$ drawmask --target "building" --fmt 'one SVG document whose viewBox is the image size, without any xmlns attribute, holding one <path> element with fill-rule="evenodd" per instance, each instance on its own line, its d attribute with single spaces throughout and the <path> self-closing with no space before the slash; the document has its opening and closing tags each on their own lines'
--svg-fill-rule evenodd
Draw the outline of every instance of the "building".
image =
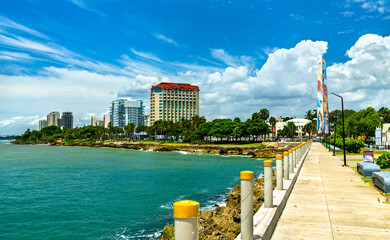
<svg viewBox="0 0 390 240">
<path fill-rule="evenodd" d="M 297 128 L 298 137 L 303 137 L 303 128 L 306 124 L 311 122 L 311 121 L 307 119 L 303 119 L 297 118 L 295 119 L 291 119 L 285 122 L 277 122 L 276 125 L 276 136 L 278 135 L 278 131 L 283 129 L 285 125 L 286 127 L 288 123 L 289 122 L 293 122 Z"/>
<path fill-rule="evenodd" d="M 125 127 L 128 123 L 133 123 L 137 126 L 143 124 L 143 101 L 141 100 L 134 100 L 127 98 L 119 98 L 119 99 L 112 101 L 110 116 L 110 121 L 113 126 L 120 127 Z"/>
<path fill-rule="evenodd" d="M 143 125 L 146 126 L 151 126 L 150 123 L 150 113 L 146 113 L 148 114 L 143 115 Z"/>
<path fill-rule="evenodd" d="M 61 122 L 61 126 L 63 126 L 65 128 L 72 129 L 73 127 L 73 116 L 72 112 L 63 112 L 62 115 Z"/>
<path fill-rule="evenodd" d="M 182 83 L 175 83 L 161 82 L 161 83 L 151 88 L 150 105 L 150 124 L 154 124 L 154 121 L 161 120 L 166 120 L 175 122 L 179 121 L 183 118 L 187 119 L 191 119 L 194 115 L 199 115 L 199 90 L 198 86 Z"/>
<path fill-rule="evenodd" d="M 59 120 L 57 119 L 60 119 L 60 113 L 58 112 L 52 112 L 47 115 L 47 126 L 53 126 L 51 125 L 58 126 L 59 126 Z"/>
<path fill-rule="evenodd" d="M 98 119 L 95 117 L 91 117 L 91 124 L 90 125 L 94 126 L 98 126 Z"/>
<path fill-rule="evenodd" d="M 48 120 L 39 120 L 39 130 L 40 130 L 48 126 L 47 121 Z"/>
<path fill-rule="evenodd" d="M 91 117 L 91 125 L 94 126 L 104 126 L 104 120 L 100 120 L 95 117 Z"/>
<path fill-rule="evenodd" d="M 110 122 L 110 115 L 111 114 L 108 113 L 104 114 L 104 120 L 103 118 L 104 123 L 104 127 L 107 128 L 108 128 L 108 126 Z"/>
</svg>

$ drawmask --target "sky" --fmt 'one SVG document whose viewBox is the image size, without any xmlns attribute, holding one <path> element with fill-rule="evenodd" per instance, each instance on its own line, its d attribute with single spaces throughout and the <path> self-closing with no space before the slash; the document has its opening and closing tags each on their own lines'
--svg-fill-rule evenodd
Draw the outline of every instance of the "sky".
<svg viewBox="0 0 390 240">
<path fill-rule="evenodd" d="M 0 0 L 0 135 L 21 134 L 28 128 L 38 130 L 38 122 L 51 111 L 74 112 L 74 126 L 83 126 L 90 123 L 91 116 L 102 118 L 103 114 L 109 111 L 110 103 L 118 97 L 129 97 L 144 100 L 145 112 L 149 111 L 150 88 L 162 81 L 168 81 L 194 84 L 200 87 L 200 114 L 208 119 L 239 117 L 244 120 L 263 108 L 269 109 L 272 116 L 303 117 L 307 110 L 316 108 L 317 63 L 322 55 L 327 63 L 328 91 L 343 95 L 345 108 L 357 110 L 371 106 L 377 109 L 383 106 L 390 107 L 390 10 L 390 0 L 284 1 L 162 0 L 92 0 Z M 340 109 L 340 99 L 329 95 L 329 110 Z"/>
</svg>

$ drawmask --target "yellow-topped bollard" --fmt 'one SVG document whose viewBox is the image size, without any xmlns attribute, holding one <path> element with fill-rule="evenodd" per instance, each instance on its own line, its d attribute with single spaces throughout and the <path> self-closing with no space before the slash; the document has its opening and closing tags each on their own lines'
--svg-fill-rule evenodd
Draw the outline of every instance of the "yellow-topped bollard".
<svg viewBox="0 0 390 240">
<path fill-rule="evenodd" d="M 283 156 L 281 155 L 276 155 L 276 176 L 277 174 L 276 179 L 277 190 L 283 190 L 283 175 L 282 162 Z"/>
<path fill-rule="evenodd" d="M 288 160 L 289 162 L 289 173 L 293 173 L 293 153 L 291 152 L 294 152 L 290 149 L 288 150 L 289 154 Z"/>
<path fill-rule="evenodd" d="M 175 239 L 177 240 L 198 239 L 198 225 L 199 207 L 199 203 L 195 201 L 187 200 L 184 200 L 173 203 L 173 213 L 175 220 L 174 224 L 175 232 Z"/>
<path fill-rule="evenodd" d="M 273 206 L 273 173 L 272 169 L 273 165 L 273 162 L 268 160 L 269 161 L 264 161 L 264 207 L 268 208 L 272 208 Z"/>
<path fill-rule="evenodd" d="M 284 153 L 283 151 L 283 155 L 284 171 L 284 178 L 285 180 L 289 180 L 289 154 L 286 150 Z"/>
<path fill-rule="evenodd" d="M 244 240 L 252 240 L 253 238 L 253 186 L 254 172 L 250 171 L 241 171 L 240 173 L 241 185 L 241 239 Z"/>
<path fill-rule="evenodd" d="M 240 174 L 240 179 L 243 180 L 253 180 L 254 178 L 254 172 L 250 171 L 241 171 Z"/>
</svg>

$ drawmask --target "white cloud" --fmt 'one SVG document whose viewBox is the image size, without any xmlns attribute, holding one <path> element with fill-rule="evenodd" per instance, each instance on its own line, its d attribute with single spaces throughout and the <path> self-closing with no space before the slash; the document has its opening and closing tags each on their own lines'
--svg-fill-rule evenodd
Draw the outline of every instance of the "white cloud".
<svg viewBox="0 0 390 240">
<path fill-rule="evenodd" d="M 93 70 L 99 65 L 91 60 L 91 70 L 82 70 L 76 67 L 62 68 L 51 67 L 45 68 L 36 76 L 29 76 L 18 74 L 12 76 L 0 75 L 0 109 L 19 109 L 29 116 L 42 115 L 54 110 L 74 112 L 79 125 L 89 123 L 91 114 L 99 116 L 108 110 L 110 102 L 117 97 L 131 97 L 135 99 L 143 99 L 148 108 L 150 87 L 162 81 L 184 82 L 198 85 L 200 89 L 200 113 L 210 119 L 222 116 L 248 118 L 250 114 L 264 107 L 270 109 L 272 115 L 302 116 L 306 110 L 316 108 L 317 61 L 327 52 L 328 42 L 305 40 L 298 43 L 295 47 L 288 49 L 281 48 L 270 51 L 266 63 L 260 68 L 255 68 L 250 57 L 229 55 L 223 48 L 210 50 L 213 57 L 226 64 L 226 68 L 206 66 L 190 63 L 149 61 L 150 57 L 156 55 L 133 50 L 134 54 L 146 59 L 146 61 L 138 61 L 124 55 L 119 62 L 125 67 L 114 67 L 103 64 L 106 72 Z M 370 34 L 361 37 L 346 53 L 350 60 L 344 63 L 337 63 L 329 65 L 327 83 L 329 92 L 335 92 L 344 96 L 345 108 L 359 109 L 370 105 L 374 107 L 390 106 L 390 36 L 386 37 Z M 0 121 L 7 121 L 7 127 L 0 128 L 0 134 L 15 123 L 9 122 L 14 116 L 9 112 L 2 112 Z M 330 109 L 339 107 L 339 100 L 330 96 Z M 29 124 L 25 123 L 25 130 Z M 22 115 L 21 112 L 14 115 Z"/>
<path fill-rule="evenodd" d="M 169 38 L 161 34 L 157 33 L 153 33 L 154 36 L 158 39 L 171 44 L 177 46 L 178 46 L 178 43 L 174 40 L 171 38 Z"/>
<path fill-rule="evenodd" d="M 163 61 L 158 57 L 155 55 L 154 54 L 145 52 L 137 51 L 135 49 L 131 48 L 131 50 L 134 54 L 143 58 L 146 59 L 152 60 L 158 62 L 162 63 L 165 61 Z"/>
<path fill-rule="evenodd" d="M 211 49 L 211 55 L 216 59 L 224 63 L 229 66 L 236 67 L 243 65 L 246 66 L 250 67 L 251 66 L 253 62 L 253 58 L 252 58 L 248 56 L 235 56 L 231 55 L 228 53 L 223 49 Z"/>
<path fill-rule="evenodd" d="M 15 22 L 9 19 L 2 16 L 0 16 L 0 28 L 9 28 L 18 30 L 44 39 L 49 39 L 47 36 L 37 31 L 27 27 L 21 24 Z"/>
<path fill-rule="evenodd" d="M 351 17 L 354 13 L 355 12 L 349 11 L 345 11 L 341 13 L 344 17 Z"/>
<path fill-rule="evenodd" d="M 85 10 L 96 13 L 102 16 L 104 16 L 106 15 L 102 12 L 95 9 L 91 7 L 82 0 L 69 0 L 73 3 L 79 7 Z"/>
<path fill-rule="evenodd" d="M 388 93 L 390 90 L 390 36 L 384 37 L 373 34 L 368 34 L 359 38 L 359 40 L 347 51 L 347 55 L 352 59 L 344 63 L 334 64 L 328 68 L 328 78 L 335 91 L 346 95 L 345 100 L 347 101 L 353 102 L 350 107 L 363 107 L 369 101 L 372 107 L 390 106 L 390 101 L 384 93 Z M 352 96 L 354 92 L 357 96 Z"/>
</svg>

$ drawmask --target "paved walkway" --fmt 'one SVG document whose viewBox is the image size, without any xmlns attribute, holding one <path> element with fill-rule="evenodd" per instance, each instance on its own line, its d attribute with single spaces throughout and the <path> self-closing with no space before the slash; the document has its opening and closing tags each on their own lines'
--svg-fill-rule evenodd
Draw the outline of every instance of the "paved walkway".
<svg viewBox="0 0 390 240">
<path fill-rule="evenodd" d="M 377 190 L 362 181 L 359 175 L 355 173 L 352 169 L 346 167 L 342 167 L 342 163 L 338 157 L 332 157 L 330 153 L 319 143 L 314 143 L 305 161 L 299 176 L 282 215 L 279 220 L 273 235 L 272 239 L 350 239 L 390 239 L 390 204 L 382 203 L 385 199 Z"/>
</svg>

